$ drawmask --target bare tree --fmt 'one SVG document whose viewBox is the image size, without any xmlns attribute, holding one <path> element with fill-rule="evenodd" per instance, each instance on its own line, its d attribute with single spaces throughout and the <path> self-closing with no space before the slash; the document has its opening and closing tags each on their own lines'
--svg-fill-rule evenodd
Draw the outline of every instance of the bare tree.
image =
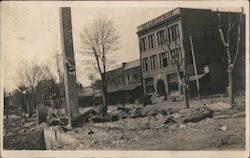
<svg viewBox="0 0 250 158">
<path fill-rule="evenodd" d="M 41 67 L 37 64 L 36 60 L 32 60 L 31 62 L 22 62 L 20 66 L 20 74 L 21 84 L 28 88 L 24 91 L 23 90 L 23 94 L 25 94 L 25 98 L 27 107 L 27 110 L 30 118 L 32 115 L 32 113 L 33 107 L 35 103 L 35 97 L 36 97 L 34 89 L 35 87 L 39 82 L 42 78 L 42 74 Z"/>
<path fill-rule="evenodd" d="M 107 60 L 108 55 L 114 51 L 118 50 L 118 45 L 119 37 L 116 31 L 113 21 L 102 16 L 98 16 L 89 26 L 85 27 L 83 32 L 80 34 L 80 38 L 83 46 L 86 50 L 87 53 L 93 57 L 94 57 L 95 61 L 95 68 L 101 76 L 102 84 L 103 105 L 103 109 L 102 112 L 105 113 L 107 112 L 107 84 L 108 80 L 107 73 L 108 58 Z"/>
<path fill-rule="evenodd" d="M 64 80 L 64 75 L 63 60 L 63 55 L 61 54 L 57 51 L 55 51 L 54 56 L 54 66 L 56 70 L 59 80 L 59 86 L 61 94 L 62 95 L 64 96 L 64 84 L 63 86 Z"/>
<path fill-rule="evenodd" d="M 179 41 L 181 40 L 178 38 L 172 43 L 173 48 L 171 50 L 171 43 L 170 39 L 168 39 L 164 34 L 164 37 L 162 37 L 162 45 L 161 45 L 163 50 L 169 53 L 171 58 L 171 62 L 176 68 L 177 72 L 177 76 L 179 85 L 181 88 L 183 92 L 185 103 L 186 107 L 189 108 L 188 87 L 188 81 L 189 77 L 186 73 L 185 57 L 181 57 L 178 55 L 180 46 Z M 176 54 L 170 51 L 173 50 L 178 50 L 177 54 Z M 184 66 L 184 68 L 183 73 L 181 69 L 181 68 L 183 64 Z M 184 53 L 185 55 L 185 52 Z"/>
<path fill-rule="evenodd" d="M 54 104 L 51 101 L 58 92 L 58 86 L 56 84 L 56 78 L 52 73 L 50 67 L 47 65 L 41 65 L 41 69 L 42 81 L 41 79 L 36 87 L 35 92 L 38 96 L 37 97 L 38 100 L 39 98 L 41 104 L 41 102 L 44 103 L 45 105 L 49 105 Z"/>
<path fill-rule="evenodd" d="M 230 105 L 234 104 L 234 100 L 233 81 L 233 75 L 235 63 L 238 57 L 239 53 L 240 44 L 241 40 L 241 31 L 243 20 L 243 8 L 241 8 L 241 13 L 240 18 L 238 24 L 235 19 L 235 21 L 233 21 L 233 19 L 230 15 L 228 18 L 227 28 L 223 28 L 222 23 L 221 12 L 220 14 L 217 9 L 217 12 L 219 21 L 218 25 L 218 29 L 223 45 L 226 50 L 227 56 L 227 60 L 228 78 L 228 85 L 229 101 Z M 233 43 L 229 43 L 233 41 L 232 38 L 232 31 L 234 31 L 235 24 L 237 24 L 237 33 L 236 48 L 235 53 L 232 52 Z M 233 56 L 234 53 L 234 58 Z"/>
</svg>

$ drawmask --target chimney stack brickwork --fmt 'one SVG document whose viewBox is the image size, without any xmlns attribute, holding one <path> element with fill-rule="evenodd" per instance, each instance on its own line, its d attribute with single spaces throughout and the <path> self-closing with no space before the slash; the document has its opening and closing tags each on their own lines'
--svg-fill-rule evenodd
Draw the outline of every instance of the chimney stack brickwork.
<svg viewBox="0 0 250 158">
<path fill-rule="evenodd" d="M 67 113 L 71 115 L 71 119 L 68 120 L 73 122 L 78 119 L 79 113 L 79 108 L 78 93 L 76 77 L 75 63 L 74 54 L 73 43 L 72 30 L 71 15 L 71 11 L 70 7 L 64 7 L 60 9 L 61 30 L 62 48 L 64 56 L 64 72 L 66 72 L 64 75 L 65 96 L 66 101 Z"/>
</svg>

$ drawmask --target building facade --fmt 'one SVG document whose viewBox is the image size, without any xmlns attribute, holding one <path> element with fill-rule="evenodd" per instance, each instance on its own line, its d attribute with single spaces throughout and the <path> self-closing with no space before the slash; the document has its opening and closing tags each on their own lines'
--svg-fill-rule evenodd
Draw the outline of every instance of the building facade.
<svg viewBox="0 0 250 158">
<path fill-rule="evenodd" d="M 140 50 L 140 56 L 142 68 L 143 86 L 146 95 L 165 96 L 176 96 L 182 93 L 178 79 L 176 65 L 173 59 L 179 62 L 181 74 L 182 76 L 184 69 L 189 78 L 189 88 L 192 96 L 197 96 L 196 85 L 196 77 L 194 71 L 193 56 L 192 56 L 190 39 L 192 39 L 198 76 L 197 77 L 199 82 L 201 95 L 205 95 L 213 93 L 217 93 L 225 91 L 228 83 L 227 78 L 227 56 L 226 51 L 222 44 L 218 29 L 218 13 L 208 9 L 199 9 L 177 8 L 147 22 L 137 27 L 137 31 Z M 234 75 L 235 77 L 234 83 L 236 90 L 242 90 L 245 86 L 245 49 L 244 24 L 243 27 L 241 37 L 240 54 L 236 62 L 235 71 Z M 226 26 L 229 15 L 233 19 L 239 19 L 240 15 L 239 13 L 220 12 L 222 20 L 222 26 Z M 234 27 L 231 35 L 233 39 L 237 40 L 237 27 Z M 235 52 L 236 45 L 233 48 L 232 52 Z M 236 43 L 234 40 L 232 43 Z"/>
<path fill-rule="evenodd" d="M 108 80 L 107 90 L 108 94 L 108 104 L 118 104 L 133 103 L 140 100 L 142 96 L 142 94 L 141 73 L 140 60 L 134 60 L 136 61 L 126 62 L 128 63 L 123 63 L 121 67 L 115 69 L 107 72 Z"/>
</svg>

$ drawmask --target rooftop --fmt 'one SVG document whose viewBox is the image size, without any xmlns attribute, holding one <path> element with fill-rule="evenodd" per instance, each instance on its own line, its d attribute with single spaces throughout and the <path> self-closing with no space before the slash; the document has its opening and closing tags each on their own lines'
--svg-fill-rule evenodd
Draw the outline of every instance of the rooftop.
<svg viewBox="0 0 250 158">
<path fill-rule="evenodd" d="M 164 21 L 168 20 L 177 16 L 180 15 L 181 10 L 189 10 L 196 11 L 194 10 L 205 11 L 211 11 L 211 9 L 204 9 L 188 8 L 183 8 L 177 7 L 179 8 L 176 8 L 161 15 L 143 24 L 137 27 L 137 32 L 140 32 L 141 31 L 149 28 Z"/>
<path fill-rule="evenodd" d="M 140 66 L 140 61 L 141 60 L 137 59 L 129 62 L 124 62 L 123 65 L 108 71 L 106 72 L 109 73 L 115 71 L 122 70 L 120 71 L 125 70 L 126 70 L 134 68 Z"/>
<path fill-rule="evenodd" d="M 122 69 L 126 70 L 134 68 L 140 66 L 140 61 L 138 58 L 137 60 L 131 61 L 125 64 L 124 68 Z"/>
<path fill-rule="evenodd" d="M 152 26 L 168 19 L 176 15 L 179 15 L 180 13 L 180 8 L 176 8 L 166 13 L 164 13 L 164 14 L 153 19 L 137 27 L 137 31 L 139 32 Z"/>
</svg>

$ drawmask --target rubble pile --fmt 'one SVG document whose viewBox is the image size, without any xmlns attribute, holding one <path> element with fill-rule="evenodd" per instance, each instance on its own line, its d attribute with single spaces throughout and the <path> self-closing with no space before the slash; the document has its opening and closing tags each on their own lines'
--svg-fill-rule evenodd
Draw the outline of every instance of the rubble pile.
<svg viewBox="0 0 250 158">
<path fill-rule="evenodd" d="M 97 123 L 112 122 L 117 121 L 122 119 L 131 118 L 144 117 L 151 116 L 155 116 L 159 114 L 164 115 L 169 115 L 174 113 L 176 111 L 172 108 L 166 109 L 162 109 L 150 107 L 151 108 L 145 107 L 135 107 L 131 108 L 121 107 L 117 107 L 117 108 L 111 111 L 105 115 L 101 114 L 97 109 L 90 109 L 81 115 L 80 117 L 82 121 L 82 123 L 87 123 L 92 122 Z"/>
<path fill-rule="evenodd" d="M 151 106 L 141 107 L 137 106 L 129 107 L 112 107 L 108 113 L 104 114 L 96 107 L 84 111 L 80 116 L 81 126 L 69 131 L 61 130 L 60 126 L 63 126 L 67 124 L 66 112 L 62 109 L 58 109 L 46 108 L 46 123 L 42 123 L 42 125 L 54 127 L 60 130 L 63 139 L 65 138 L 64 134 L 77 140 L 71 143 L 61 144 L 63 143 L 52 142 L 50 149 L 59 150 L 64 150 L 101 149 L 128 149 L 133 150 L 133 143 L 137 148 L 144 149 L 144 148 L 137 144 L 143 145 L 145 141 L 149 143 L 144 146 L 150 146 L 151 141 L 154 142 L 156 138 L 161 142 L 161 138 L 167 139 L 165 143 L 169 143 L 171 149 L 171 143 L 175 143 L 174 137 L 179 142 L 175 142 L 177 147 L 181 141 L 190 140 L 192 144 L 194 134 L 198 134 L 197 141 L 203 143 L 205 139 L 208 140 L 215 136 L 215 141 L 203 144 L 204 148 L 211 147 L 217 143 L 220 148 L 223 148 L 225 143 L 220 141 L 225 133 L 231 135 L 235 132 L 231 122 L 233 120 L 227 120 L 236 118 L 235 122 L 241 123 L 242 117 L 245 117 L 245 112 L 240 106 L 232 107 L 223 102 L 219 101 L 220 102 L 209 102 L 207 105 L 200 102 L 188 109 L 186 108 L 177 108 L 165 106 Z M 21 117 L 12 114 L 9 118 L 10 126 L 4 129 L 5 134 L 11 135 L 26 134 L 40 129 L 36 122 L 37 118 L 35 116 L 31 118 Z M 239 136 L 236 138 L 232 139 L 228 145 L 237 140 L 240 142 L 245 141 Z M 25 143 L 21 140 L 17 140 L 19 144 Z M 6 133 L 5 129 L 11 129 Z M 34 132 L 34 136 L 40 134 Z M 196 148 L 197 144 L 190 148 Z M 28 142 L 26 147 L 30 146 Z M 185 138 L 181 136 L 185 134 Z M 196 141 L 196 136 L 193 140 Z"/>
<path fill-rule="evenodd" d="M 76 143 L 71 144 L 71 147 L 62 147 L 62 149 L 72 148 L 79 149 L 87 149 L 91 148 L 96 149 L 124 149 L 127 145 L 135 143 L 154 136 L 163 134 L 167 132 L 173 132 L 178 130 L 182 130 L 197 131 L 200 125 L 212 124 L 214 120 L 212 119 L 213 115 L 212 112 L 203 107 L 199 108 L 195 108 L 185 109 L 177 111 L 171 108 L 167 109 L 162 109 L 151 107 L 144 108 L 140 108 L 136 107 L 131 109 L 123 107 L 118 107 L 108 114 L 121 116 L 118 120 L 114 122 L 110 121 L 101 122 L 95 122 L 91 117 L 98 115 L 96 111 L 92 109 L 86 112 L 83 116 L 90 116 L 89 122 L 83 125 L 83 127 L 76 128 L 75 130 L 68 132 L 80 141 Z"/>
<path fill-rule="evenodd" d="M 66 113 L 67 112 L 63 109 L 55 109 L 47 107 L 48 111 L 47 109 L 46 118 L 46 122 L 47 122 L 49 126 L 57 126 L 55 125 L 62 126 L 66 126 L 67 124 L 68 119 Z"/>
<path fill-rule="evenodd" d="M 137 119 L 131 118 L 123 119 L 113 122 L 96 123 L 92 122 L 82 127 L 77 128 L 74 130 L 67 133 L 72 135 L 80 141 L 79 143 L 72 143 L 70 148 L 75 148 L 71 146 L 73 146 L 77 149 L 84 149 L 93 148 L 104 149 L 123 148 L 129 144 L 134 143 L 138 141 L 142 141 L 144 138 L 149 137 L 156 134 L 159 129 L 164 128 L 163 122 L 167 118 L 163 115 L 159 114 L 155 116 L 138 117 Z M 68 147 L 63 146 L 62 149 L 67 149 Z M 108 148 L 106 147 L 108 143 Z"/>
<path fill-rule="evenodd" d="M 21 134 L 32 131 L 38 130 L 37 127 L 38 127 L 36 123 L 36 118 L 34 117 L 30 118 L 23 116 L 25 117 L 14 115 L 15 114 L 11 115 L 10 115 L 8 119 L 8 124 L 6 119 L 4 119 L 4 136 L 10 135 L 14 135 Z"/>
<path fill-rule="evenodd" d="M 3 145 L 4 150 L 5 149 L 20 150 L 40 150 L 45 149 L 45 144 L 43 138 L 43 127 L 39 126 L 37 123 L 36 117 L 35 116 L 30 118 L 28 118 L 24 116 L 18 116 L 13 114 L 9 116 L 8 120 L 4 120 Z"/>
</svg>

